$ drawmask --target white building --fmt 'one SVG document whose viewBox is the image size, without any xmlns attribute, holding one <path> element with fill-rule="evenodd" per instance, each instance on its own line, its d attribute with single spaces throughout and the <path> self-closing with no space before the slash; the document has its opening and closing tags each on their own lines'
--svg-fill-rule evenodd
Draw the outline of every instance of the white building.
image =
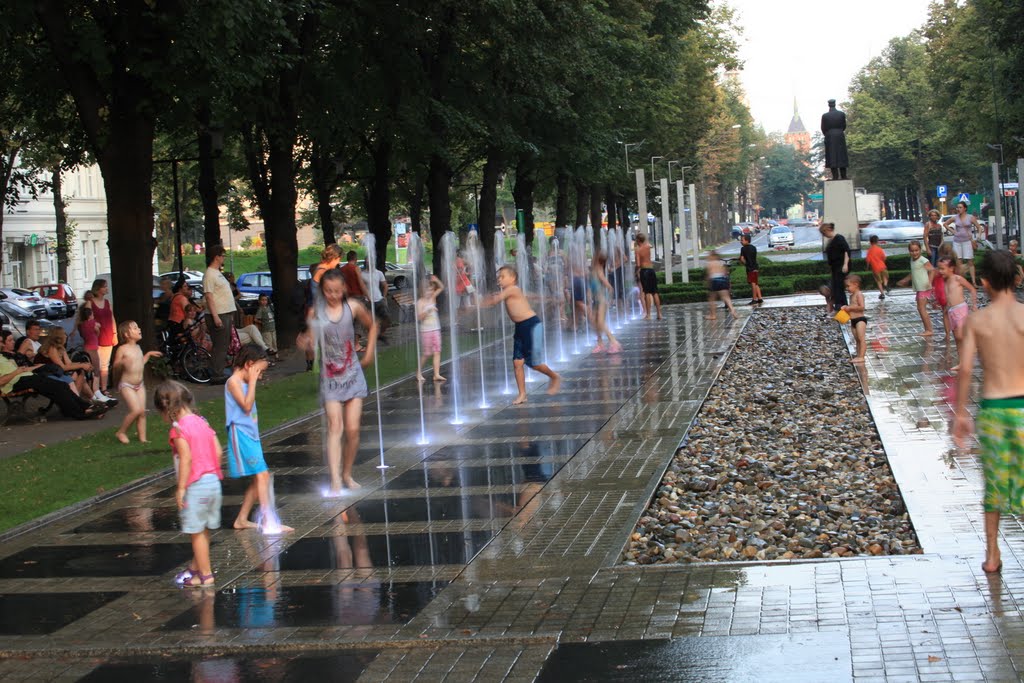
<svg viewBox="0 0 1024 683">
<path fill-rule="evenodd" d="M 3 268 L 0 274 L 0 285 L 7 287 L 24 287 L 57 282 L 56 225 L 52 192 L 47 189 L 34 199 L 27 197 L 17 205 L 13 213 L 5 213 L 3 223 Z M 68 282 L 79 297 L 90 287 L 97 274 L 110 272 L 107 221 L 107 206 L 101 173 L 98 166 L 92 165 L 63 174 L 62 193 L 67 206 L 68 221 L 74 233 L 71 239 L 72 251 L 68 266 Z"/>
</svg>

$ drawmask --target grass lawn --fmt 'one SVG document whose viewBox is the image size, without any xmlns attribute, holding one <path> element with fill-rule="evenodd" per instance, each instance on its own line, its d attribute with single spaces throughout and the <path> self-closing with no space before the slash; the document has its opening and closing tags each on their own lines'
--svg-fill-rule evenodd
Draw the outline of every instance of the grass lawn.
<svg viewBox="0 0 1024 683">
<path fill-rule="evenodd" d="M 240 275 L 249 272 L 270 270 L 266 252 L 264 248 L 250 250 L 229 252 L 225 262 L 224 270 Z M 306 266 L 319 262 L 321 247 L 310 247 L 299 251 L 298 256 L 298 266 Z M 196 270 L 202 272 L 206 268 L 205 255 L 201 254 L 188 254 L 183 257 L 183 265 L 185 269 Z M 365 250 L 362 246 L 356 245 L 341 244 L 343 252 L 347 252 L 350 248 L 356 251 L 361 259 L 365 254 Z M 398 263 L 394 241 L 388 245 L 387 260 L 394 263 Z M 174 269 L 174 262 L 160 260 L 160 272 L 167 272 Z M 430 245 L 426 245 L 425 250 L 427 263 L 430 263 L 431 253 Z"/>
<path fill-rule="evenodd" d="M 4 530 L 170 467 L 172 463 L 170 449 L 167 443 L 167 426 L 158 415 L 149 412 L 147 425 L 150 444 L 121 444 L 114 437 L 117 425 L 113 419 L 108 430 L 50 445 L 0 461 L 0 531 Z M 286 422 L 309 414 L 319 409 L 317 377 L 316 373 L 301 373 L 272 381 L 259 388 L 258 401 L 261 429 L 265 431 Z M 378 353 L 379 375 L 382 387 L 415 370 L 415 348 L 406 346 L 383 348 Z M 217 431 L 224 445 L 224 404 L 222 398 L 200 402 L 197 409 Z M 476 335 L 461 335 L 460 350 L 464 352 L 476 348 Z M 375 388 L 373 366 L 364 370 L 371 391 Z"/>
</svg>

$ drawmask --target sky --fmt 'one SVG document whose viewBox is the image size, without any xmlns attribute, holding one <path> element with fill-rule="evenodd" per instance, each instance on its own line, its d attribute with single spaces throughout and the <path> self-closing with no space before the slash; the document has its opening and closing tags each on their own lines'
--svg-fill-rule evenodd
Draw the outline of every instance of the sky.
<svg viewBox="0 0 1024 683">
<path fill-rule="evenodd" d="M 739 42 L 739 54 L 744 63 L 741 79 L 747 94 L 753 118 L 769 133 L 786 131 L 792 118 L 794 96 L 806 128 L 813 133 L 820 128 L 820 117 L 827 109 L 827 99 L 834 98 L 840 103 L 845 99 L 851 78 L 872 58 L 879 55 L 893 37 L 905 35 L 926 22 L 929 0 L 861 0 L 844 2 L 813 0 L 724 0 L 737 11 L 737 24 L 744 30 Z"/>
</svg>

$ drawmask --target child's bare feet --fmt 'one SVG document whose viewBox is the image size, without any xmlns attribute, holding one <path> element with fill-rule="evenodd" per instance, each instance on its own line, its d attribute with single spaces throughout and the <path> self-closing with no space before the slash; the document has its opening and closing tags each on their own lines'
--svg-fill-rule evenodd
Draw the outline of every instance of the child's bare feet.
<svg viewBox="0 0 1024 683">
<path fill-rule="evenodd" d="M 294 528 L 279 523 L 275 526 L 270 527 L 264 526 L 260 528 L 261 532 L 267 535 L 274 535 L 284 533 L 293 532 Z"/>
<path fill-rule="evenodd" d="M 864 358 L 854 358 L 852 359 L 851 359 L 850 363 L 855 364 L 864 364 L 865 362 Z"/>
<path fill-rule="evenodd" d="M 717 320 L 717 315 L 707 315 L 708 319 L 713 320 Z"/>
<path fill-rule="evenodd" d="M 130 440 L 126 433 L 118 432 L 115 435 L 118 441 L 124 444 L 129 444 Z"/>
<path fill-rule="evenodd" d="M 419 382 L 424 382 L 425 380 L 425 378 L 421 375 L 416 375 L 416 380 Z"/>
<path fill-rule="evenodd" d="M 934 332 L 929 330 L 921 333 L 921 336 L 925 337 L 929 337 L 933 336 Z"/>
<path fill-rule="evenodd" d="M 549 386 L 546 392 L 549 395 L 554 395 L 559 391 L 561 383 L 561 378 L 559 375 L 555 375 L 549 382 Z"/>
<path fill-rule="evenodd" d="M 526 394 L 519 394 L 513 402 L 513 405 L 520 405 L 526 403 L 527 399 Z"/>
<path fill-rule="evenodd" d="M 433 381 L 435 382 L 442 383 L 440 382 L 445 382 L 448 380 L 444 377 L 439 375 L 436 375 Z"/>
<path fill-rule="evenodd" d="M 350 490 L 357 490 L 361 488 L 361 485 L 356 482 L 351 476 L 343 478 L 343 483 L 345 487 Z"/>
<path fill-rule="evenodd" d="M 233 528 L 236 530 L 253 529 L 257 528 L 257 524 L 247 519 L 239 519 L 237 517 L 233 524 Z"/>
<path fill-rule="evenodd" d="M 959 364 L 950 368 L 950 372 L 958 372 L 960 368 Z"/>
</svg>

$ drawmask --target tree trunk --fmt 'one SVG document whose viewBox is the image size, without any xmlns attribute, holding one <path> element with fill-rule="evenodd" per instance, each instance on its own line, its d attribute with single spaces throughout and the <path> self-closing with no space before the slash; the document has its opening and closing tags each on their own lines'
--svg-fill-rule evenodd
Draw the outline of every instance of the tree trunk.
<svg viewBox="0 0 1024 683">
<path fill-rule="evenodd" d="M 393 233 L 390 218 L 390 160 L 392 151 L 391 136 L 383 133 L 378 139 L 373 149 L 374 171 L 366 193 L 366 209 L 369 232 L 375 236 L 375 246 L 376 266 L 381 272 L 385 271 L 387 248 Z"/>
<path fill-rule="evenodd" d="M 592 184 L 590 191 L 590 220 L 593 231 L 594 247 L 596 251 L 600 246 L 600 233 L 602 226 L 602 213 L 601 186 L 597 184 Z"/>
<path fill-rule="evenodd" d="M 534 240 L 534 192 L 536 184 L 534 159 L 529 155 L 522 155 L 519 160 L 516 171 L 516 178 L 513 190 L 513 197 L 517 209 L 521 209 L 524 214 L 524 224 L 525 240 L 528 245 L 532 245 Z"/>
<path fill-rule="evenodd" d="M 52 188 L 55 217 L 55 227 L 57 246 L 57 256 L 58 272 L 57 277 L 59 283 L 67 283 L 67 270 L 69 259 L 69 248 L 67 230 L 67 220 L 66 205 L 63 199 L 62 192 L 61 165 L 57 163 L 52 171 Z"/>
<path fill-rule="evenodd" d="M 0 273 L 3 273 L 3 260 L 4 256 L 3 241 L 3 227 L 4 217 L 7 212 L 5 206 L 2 206 L 3 200 L 7 195 L 8 187 L 13 174 L 14 164 L 17 158 L 18 148 L 14 147 L 7 151 L 6 156 L 0 177 Z"/>
<path fill-rule="evenodd" d="M 616 226 L 617 212 L 617 206 L 615 193 L 610 185 L 606 185 L 605 190 L 607 212 L 607 227 L 609 231 L 613 230 Z"/>
<path fill-rule="evenodd" d="M 331 202 L 337 176 L 331 160 L 324 157 L 320 144 L 314 141 L 312 148 L 310 168 L 314 192 L 321 229 L 325 246 L 336 243 L 336 239 L 333 221 L 333 207 Z"/>
<path fill-rule="evenodd" d="M 197 188 L 201 201 L 203 213 L 204 237 L 204 243 L 208 247 L 222 242 L 220 227 L 219 205 L 215 172 L 213 142 L 210 130 L 211 122 L 211 113 L 208 103 L 203 103 L 198 110 L 197 117 L 199 122 L 198 131 L 198 142 L 199 160 Z"/>
<path fill-rule="evenodd" d="M 481 244 L 484 252 L 485 274 L 485 280 L 488 286 L 493 285 L 495 280 L 495 272 L 492 266 L 495 262 L 494 255 L 496 232 L 497 184 L 502 168 L 502 156 L 499 150 L 492 148 L 489 152 L 483 169 L 477 221 Z"/>
<path fill-rule="evenodd" d="M 576 195 L 576 200 L 575 221 L 573 227 L 585 226 L 587 222 L 587 218 L 589 203 L 589 188 L 581 181 L 577 180 L 575 183 Z"/>
<path fill-rule="evenodd" d="M 411 230 L 421 235 L 422 225 L 422 220 L 423 198 L 425 182 L 424 177 L 418 176 L 415 181 L 409 207 L 410 211 L 410 216 Z"/>
<path fill-rule="evenodd" d="M 566 171 L 562 170 L 558 172 L 556 179 L 556 206 L 555 227 L 565 227 L 569 225 L 570 218 L 569 211 L 569 188 L 570 178 Z"/>
<path fill-rule="evenodd" d="M 297 335 L 301 314 L 292 304 L 297 282 L 298 253 L 295 214 L 297 195 L 294 177 L 294 155 L 295 133 L 293 129 L 268 135 L 268 163 L 270 174 L 270 192 L 269 211 L 261 207 L 261 211 L 265 217 L 266 247 L 269 267 L 273 278 L 273 296 L 277 317 L 277 331 L 280 348 L 290 348 Z"/>
<path fill-rule="evenodd" d="M 108 245 L 112 275 L 113 309 L 117 321 L 135 320 L 143 333 L 142 347 L 149 349 L 155 348 L 152 298 L 148 295 L 152 287 L 152 261 L 155 244 L 153 236 L 152 187 L 154 125 L 150 120 L 123 111 L 122 116 L 111 116 L 110 133 L 99 162 L 104 181 L 107 204 Z"/>
<path fill-rule="evenodd" d="M 440 247 L 442 237 L 451 227 L 450 187 L 452 172 L 447 160 L 439 153 L 433 153 L 430 158 L 427 181 L 427 187 L 430 218 L 430 231 L 433 244 L 433 273 L 442 273 L 442 255 Z"/>
</svg>

